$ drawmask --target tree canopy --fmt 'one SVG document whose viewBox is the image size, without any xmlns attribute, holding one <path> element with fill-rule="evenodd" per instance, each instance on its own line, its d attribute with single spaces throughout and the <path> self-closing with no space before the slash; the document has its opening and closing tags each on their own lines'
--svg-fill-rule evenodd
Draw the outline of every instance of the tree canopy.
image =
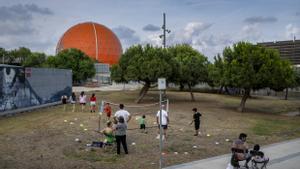
<svg viewBox="0 0 300 169">
<path fill-rule="evenodd" d="M 172 74 L 172 64 L 173 60 L 169 52 L 165 49 L 148 45 L 145 46 L 137 45 L 131 47 L 127 49 L 120 59 L 119 64 L 112 67 L 111 75 L 113 80 L 120 82 L 136 81 L 142 83 L 143 87 L 140 92 L 139 96 L 136 102 L 140 102 L 150 88 L 156 86 L 158 78 L 163 77 L 169 80 Z"/>
<path fill-rule="evenodd" d="M 94 76 L 96 72 L 94 65 L 94 61 L 81 51 L 77 49 L 67 49 L 60 52 L 55 56 L 51 56 L 47 58 L 47 64 L 49 67 L 65 69 L 71 69 L 72 73 L 73 83 L 79 83 L 85 80 Z"/>
<path fill-rule="evenodd" d="M 250 90 L 256 90 L 268 87 L 271 88 L 278 88 L 282 87 L 277 85 L 281 83 L 285 87 L 289 85 L 291 80 L 293 82 L 292 68 L 288 61 L 282 61 L 279 56 L 279 52 L 276 50 L 255 45 L 245 42 L 238 42 L 240 43 L 234 44 L 232 48 L 226 47 L 223 52 L 223 58 L 216 58 L 214 67 L 211 69 L 215 71 L 211 73 L 217 84 L 236 88 L 243 89 L 243 96 L 240 105 L 238 109 L 243 112 L 247 98 L 250 96 Z"/>
<path fill-rule="evenodd" d="M 208 81 L 208 62 L 206 57 L 190 46 L 186 44 L 180 44 L 182 45 L 178 45 L 168 48 L 168 50 L 173 58 L 174 58 L 176 62 L 176 66 L 173 71 L 175 75 L 172 79 L 172 82 L 178 84 L 182 87 L 186 85 L 188 86 L 191 96 L 192 101 L 196 101 L 195 100 L 192 90 L 192 87 L 200 83 L 203 83 Z"/>
</svg>

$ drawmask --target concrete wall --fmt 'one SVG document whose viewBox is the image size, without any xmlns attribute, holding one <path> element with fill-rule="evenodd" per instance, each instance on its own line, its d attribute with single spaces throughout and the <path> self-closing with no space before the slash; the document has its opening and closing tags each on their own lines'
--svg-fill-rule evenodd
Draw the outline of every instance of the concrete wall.
<svg viewBox="0 0 300 169">
<path fill-rule="evenodd" d="M 42 105 L 56 102 L 60 101 L 61 95 L 66 95 L 70 96 L 72 91 L 72 70 L 45 68 L 26 68 L 8 65 L 0 65 L 0 115 L 6 114 L 6 112 L 22 108 Z"/>
</svg>

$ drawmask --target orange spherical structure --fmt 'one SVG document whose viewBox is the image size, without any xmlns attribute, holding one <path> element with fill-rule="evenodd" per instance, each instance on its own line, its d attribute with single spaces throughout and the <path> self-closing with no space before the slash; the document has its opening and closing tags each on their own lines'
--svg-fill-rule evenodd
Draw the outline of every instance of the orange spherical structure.
<svg viewBox="0 0 300 169">
<path fill-rule="evenodd" d="M 67 30 L 64 34 L 59 41 L 57 45 L 56 52 L 57 53 L 65 49 L 74 48 L 78 49 L 82 51 L 90 57 L 96 60 L 100 63 L 107 63 L 111 65 L 118 63 L 120 57 L 122 52 L 121 44 L 119 40 L 115 34 L 108 28 L 103 25 L 91 22 L 87 22 L 85 23 L 81 23 L 74 26 Z"/>
</svg>

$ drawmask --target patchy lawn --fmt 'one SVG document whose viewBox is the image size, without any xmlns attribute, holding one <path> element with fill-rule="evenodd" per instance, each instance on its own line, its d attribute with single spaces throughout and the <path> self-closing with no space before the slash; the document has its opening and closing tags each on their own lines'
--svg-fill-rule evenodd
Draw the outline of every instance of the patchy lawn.
<svg viewBox="0 0 300 169">
<path fill-rule="evenodd" d="M 116 156 L 116 147 L 96 148 L 90 149 L 85 146 L 95 140 L 102 140 L 103 136 L 94 131 L 98 128 L 98 116 L 94 113 L 89 113 L 87 106 L 84 112 L 80 112 L 80 108 L 77 104 L 77 112 L 71 113 L 71 104 L 65 113 L 62 106 L 56 106 L 28 112 L 11 117 L 0 118 L 0 168 L 20 168 L 24 169 L 41 168 L 45 169 L 52 168 L 80 168 L 84 169 L 95 168 L 127 168 L 131 169 L 140 168 L 149 169 L 158 168 L 159 150 L 159 142 L 156 138 L 157 130 L 155 123 L 155 116 L 158 106 L 143 108 L 126 108 L 134 115 L 129 124 L 127 139 L 129 150 L 129 155 Z M 240 102 L 240 97 L 212 94 L 195 93 L 196 102 L 190 102 L 190 93 L 180 92 L 167 92 L 170 103 L 170 126 L 168 130 L 168 139 L 164 145 L 164 166 L 197 160 L 230 152 L 231 141 L 226 143 L 226 139 L 234 140 L 241 131 L 248 134 L 248 142 L 252 145 L 256 143 L 263 145 L 300 137 L 300 117 L 288 117 L 281 114 L 299 109 L 300 100 L 281 100 L 270 97 L 253 97 L 247 100 L 245 113 L 236 112 L 236 109 Z M 138 91 L 126 91 L 122 92 L 96 92 L 98 100 L 106 100 L 116 103 L 125 103 L 125 110 L 127 105 L 133 105 Z M 201 127 L 202 136 L 195 137 L 193 127 L 188 124 L 192 121 L 192 107 L 196 107 L 202 112 Z M 147 126 L 152 127 L 147 129 L 148 133 L 142 133 L 137 129 L 138 125 L 136 119 L 142 114 L 146 114 Z M 150 91 L 141 105 L 157 102 L 159 97 L 157 91 Z M 100 124 L 102 129 L 106 120 L 103 116 Z M 75 142 L 76 137 L 82 142 Z M 205 136 L 210 133 L 210 137 Z M 132 145 L 133 141 L 137 145 Z"/>
</svg>

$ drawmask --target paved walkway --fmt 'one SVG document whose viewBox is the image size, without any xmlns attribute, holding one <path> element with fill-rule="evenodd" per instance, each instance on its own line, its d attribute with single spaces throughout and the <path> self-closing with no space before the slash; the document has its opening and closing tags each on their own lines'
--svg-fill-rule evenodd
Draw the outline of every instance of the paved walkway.
<svg viewBox="0 0 300 169">
<path fill-rule="evenodd" d="M 294 140 L 277 143 L 270 145 L 262 147 L 261 149 L 265 154 L 267 156 L 271 159 L 267 166 L 268 169 L 299 169 L 300 167 L 300 138 Z M 167 167 L 164 169 L 226 169 L 228 163 L 229 163 L 231 155 L 230 154 L 226 154 L 226 155 L 219 156 L 192 162 L 173 166 Z"/>
</svg>

